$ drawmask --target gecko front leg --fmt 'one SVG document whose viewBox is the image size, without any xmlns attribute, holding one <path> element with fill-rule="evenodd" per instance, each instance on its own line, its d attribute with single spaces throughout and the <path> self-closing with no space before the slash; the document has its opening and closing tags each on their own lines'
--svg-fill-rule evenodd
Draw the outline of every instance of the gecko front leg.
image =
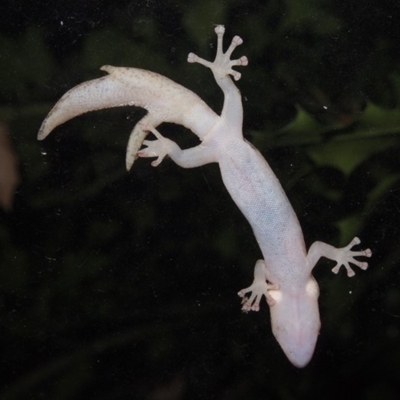
<svg viewBox="0 0 400 400">
<path fill-rule="evenodd" d="M 242 303 L 243 304 L 242 309 L 244 312 L 253 311 L 259 311 L 260 307 L 259 306 L 261 299 L 265 295 L 267 303 L 271 306 L 275 305 L 275 301 L 272 297 L 268 292 L 270 290 L 278 290 L 280 286 L 271 283 L 267 283 L 267 274 L 265 262 L 264 260 L 257 260 L 254 270 L 254 279 L 252 285 L 238 292 L 238 295 L 243 298 Z M 249 299 L 244 295 L 249 292 L 253 292 L 252 293 Z"/>
<path fill-rule="evenodd" d="M 351 277 L 355 275 L 354 270 L 350 267 L 350 263 L 355 265 L 365 271 L 368 267 L 368 263 L 354 259 L 358 256 L 371 257 L 372 253 L 370 249 L 356 251 L 351 249 L 352 247 L 361 243 L 360 238 L 355 237 L 348 245 L 342 248 L 337 248 L 322 242 L 317 242 L 313 243 L 309 250 L 307 257 L 310 269 L 314 267 L 320 257 L 325 257 L 333 260 L 337 262 L 336 266 L 332 270 L 333 273 L 337 274 L 342 266 L 346 267 L 347 276 Z"/>
</svg>

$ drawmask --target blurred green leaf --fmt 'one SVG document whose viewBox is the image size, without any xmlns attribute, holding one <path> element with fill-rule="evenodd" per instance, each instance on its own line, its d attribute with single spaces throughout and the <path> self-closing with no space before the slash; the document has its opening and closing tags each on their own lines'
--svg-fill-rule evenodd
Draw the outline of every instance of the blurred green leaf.
<svg viewBox="0 0 400 400">
<path fill-rule="evenodd" d="M 372 139 L 366 139 L 362 140 L 329 142 L 318 146 L 310 146 L 307 150 L 307 152 L 313 161 L 319 166 L 332 166 L 338 169 L 348 175 L 359 165 L 373 154 L 378 152 L 382 152 L 386 149 L 390 148 L 393 144 L 393 140 L 382 140 L 378 138 L 374 138 Z"/>
<path fill-rule="evenodd" d="M 363 217 L 359 214 L 354 214 L 337 222 L 336 225 L 339 229 L 340 235 L 339 240 L 340 246 L 344 246 L 348 244 L 361 230 L 363 222 Z"/>
<path fill-rule="evenodd" d="M 373 104 L 369 102 L 356 128 L 356 133 L 360 134 L 363 133 L 366 135 L 385 135 L 393 133 L 400 133 L 400 107 L 392 109 L 386 109 Z"/>
</svg>

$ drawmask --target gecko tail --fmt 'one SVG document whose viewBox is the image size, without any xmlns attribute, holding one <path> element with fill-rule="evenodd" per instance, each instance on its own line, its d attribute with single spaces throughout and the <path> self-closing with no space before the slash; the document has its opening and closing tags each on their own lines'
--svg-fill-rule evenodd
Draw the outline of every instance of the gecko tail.
<svg viewBox="0 0 400 400">
<path fill-rule="evenodd" d="M 39 130 L 37 140 L 43 140 L 58 126 L 80 115 L 93 111 L 102 109 L 126 106 L 134 106 L 146 109 L 148 113 L 135 127 L 130 135 L 126 157 L 126 166 L 128 170 L 132 167 L 143 141 L 148 133 L 143 127 L 149 125 L 156 127 L 163 122 L 175 123 L 185 126 L 197 135 L 202 140 L 217 122 L 219 117 L 194 93 L 173 81 L 159 74 L 149 71 L 135 68 L 117 67 L 106 65 L 100 69 L 107 72 L 106 76 L 85 82 L 76 86 L 63 95 L 46 117 Z"/>
<path fill-rule="evenodd" d="M 43 140 L 58 126 L 73 118 L 88 112 L 102 109 L 128 105 L 135 105 L 134 99 L 127 89 L 123 82 L 113 79 L 112 74 L 104 77 L 85 82 L 76 86 L 63 95 L 44 120 L 40 128 L 38 135 L 38 140 Z"/>
</svg>

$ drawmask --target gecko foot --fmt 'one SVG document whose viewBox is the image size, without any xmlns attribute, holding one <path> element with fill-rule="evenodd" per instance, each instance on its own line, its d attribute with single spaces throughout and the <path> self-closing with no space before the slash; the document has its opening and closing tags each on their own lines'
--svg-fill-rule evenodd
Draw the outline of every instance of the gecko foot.
<svg viewBox="0 0 400 400">
<path fill-rule="evenodd" d="M 355 251 L 351 250 L 352 247 L 361 243 L 360 239 L 356 236 L 348 245 L 342 248 L 336 249 L 337 253 L 335 259 L 337 262 L 336 266 L 332 270 L 333 273 L 337 274 L 342 266 L 346 267 L 348 277 L 351 277 L 355 275 L 354 270 L 350 267 L 349 263 L 351 263 L 363 270 L 366 270 L 368 267 L 368 263 L 359 261 L 354 258 L 358 256 L 371 257 L 372 253 L 370 249 Z"/>
<path fill-rule="evenodd" d="M 239 36 L 235 36 L 232 40 L 231 44 L 226 52 L 223 54 L 223 37 L 225 30 L 224 25 L 216 25 L 215 31 L 218 37 L 216 58 L 213 62 L 207 61 L 193 53 L 189 53 L 188 58 L 188 63 L 199 63 L 211 69 L 216 78 L 221 78 L 229 75 L 233 76 L 234 80 L 238 81 L 241 77 L 240 73 L 232 69 L 233 66 L 244 66 L 248 65 L 248 60 L 246 56 L 242 56 L 241 58 L 234 60 L 230 58 L 232 53 L 236 47 L 243 43 L 243 41 Z"/>
<path fill-rule="evenodd" d="M 151 131 L 155 135 L 157 139 L 149 141 L 150 140 L 145 140 L 143 143 L 146 147 L 142 149 L 137 153 L 138 157 L 146 158 L 151 157 L 157 157 L 157 159 L 150 164 L 154 167 L 158 166 L 169 152 L 169 139 L 164 138 L 159 131 L 155 129 L 152 125 L 148 124 L 143 124 L 142 129 L 145 131 Z"/>
<path fill-rule="evenodd" d="M 258 260 L 255 267 L 254 272 L 254 279 L 252 285 L 238 292 L 238 296 L 242 298 L 242 311 L 246 312 L 251 311 L 259 311 L 260 307 L 259 305 L 263 295 L 264 297 L 265 295 L 267 303 L 271 306 L 275 305 L 275 301 L 269 293 L 268 290 L 277 290 L 279 289 L 278 285 L 267 283 L 266 278 L 266 268 L 264 260 Z M 245 296 L 247 292 L 252 292 L 250 298 Z"/>
</svg>

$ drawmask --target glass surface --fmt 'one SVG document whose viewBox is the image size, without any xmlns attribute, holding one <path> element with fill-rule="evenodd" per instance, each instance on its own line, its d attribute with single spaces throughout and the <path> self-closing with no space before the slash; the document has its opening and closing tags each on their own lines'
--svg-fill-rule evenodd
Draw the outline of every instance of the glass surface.
<svg viewBox="0 0 400 400">
<path fill-rule="evenodd" d="M 154 1 L 60 1 L 2 0 L 0 32 L 0 288 L 1 354 L 0 399 L 114 399 L 369 399 L 397 399 L 400 374 L 399 322 L 400 312 L 399 252 L 400 230 L 400 100 L 400 9 L 397 2 L 301 1 Z M 252 283 L 254 264 L 261 254 L 251 228 L 226 191 L 216 163 L 193 169 L 182 169 L 167 158 L 157 169 L 150 166 L 150 159 L 139 159 L 128 174 L 125 168 L 126 143 L 133 126 L 146 114 L 142 108 L 124 107 L 88 113 L 59 126 L 44 142 L 35 139 L 41 123 L 60 97 L 77 84 L 104 76 L 99 67 L 108 65 L 142 68 L 162 74 L 198 94 L 219 115 L 224 98 L 209 69 L 185 62 L 190 51 L 212 61 L 216 48 L 215 24 L 225 24 L 225 47 L 236 34 L 245 40 L 233 55 L 247 55 L 249 62 L 237 84 L 242 94 L 244 112 L 243 135 L 263 153 L 287 193 L 303 229 L 307 249 L 316 239 L 341 247 L 357 235 L 374 252 L 367 271 L 356 270 L 356 276 L 349 280 L 343 268 L 337 276 L 329 272 L 335 264 L 323 258 L 312 272 L 321 287 L 319 301 L 322 326 L 313 358 L 308 366 L 299 370 L 290 364 L 273 336 L 267 303 L 263 299 L 259 313 L 243 313 L 237 292 Z M 185 148 L 199 144 L 196 136 L 179 125 L 163 124 L 158 130 Z"/>
</svg>

